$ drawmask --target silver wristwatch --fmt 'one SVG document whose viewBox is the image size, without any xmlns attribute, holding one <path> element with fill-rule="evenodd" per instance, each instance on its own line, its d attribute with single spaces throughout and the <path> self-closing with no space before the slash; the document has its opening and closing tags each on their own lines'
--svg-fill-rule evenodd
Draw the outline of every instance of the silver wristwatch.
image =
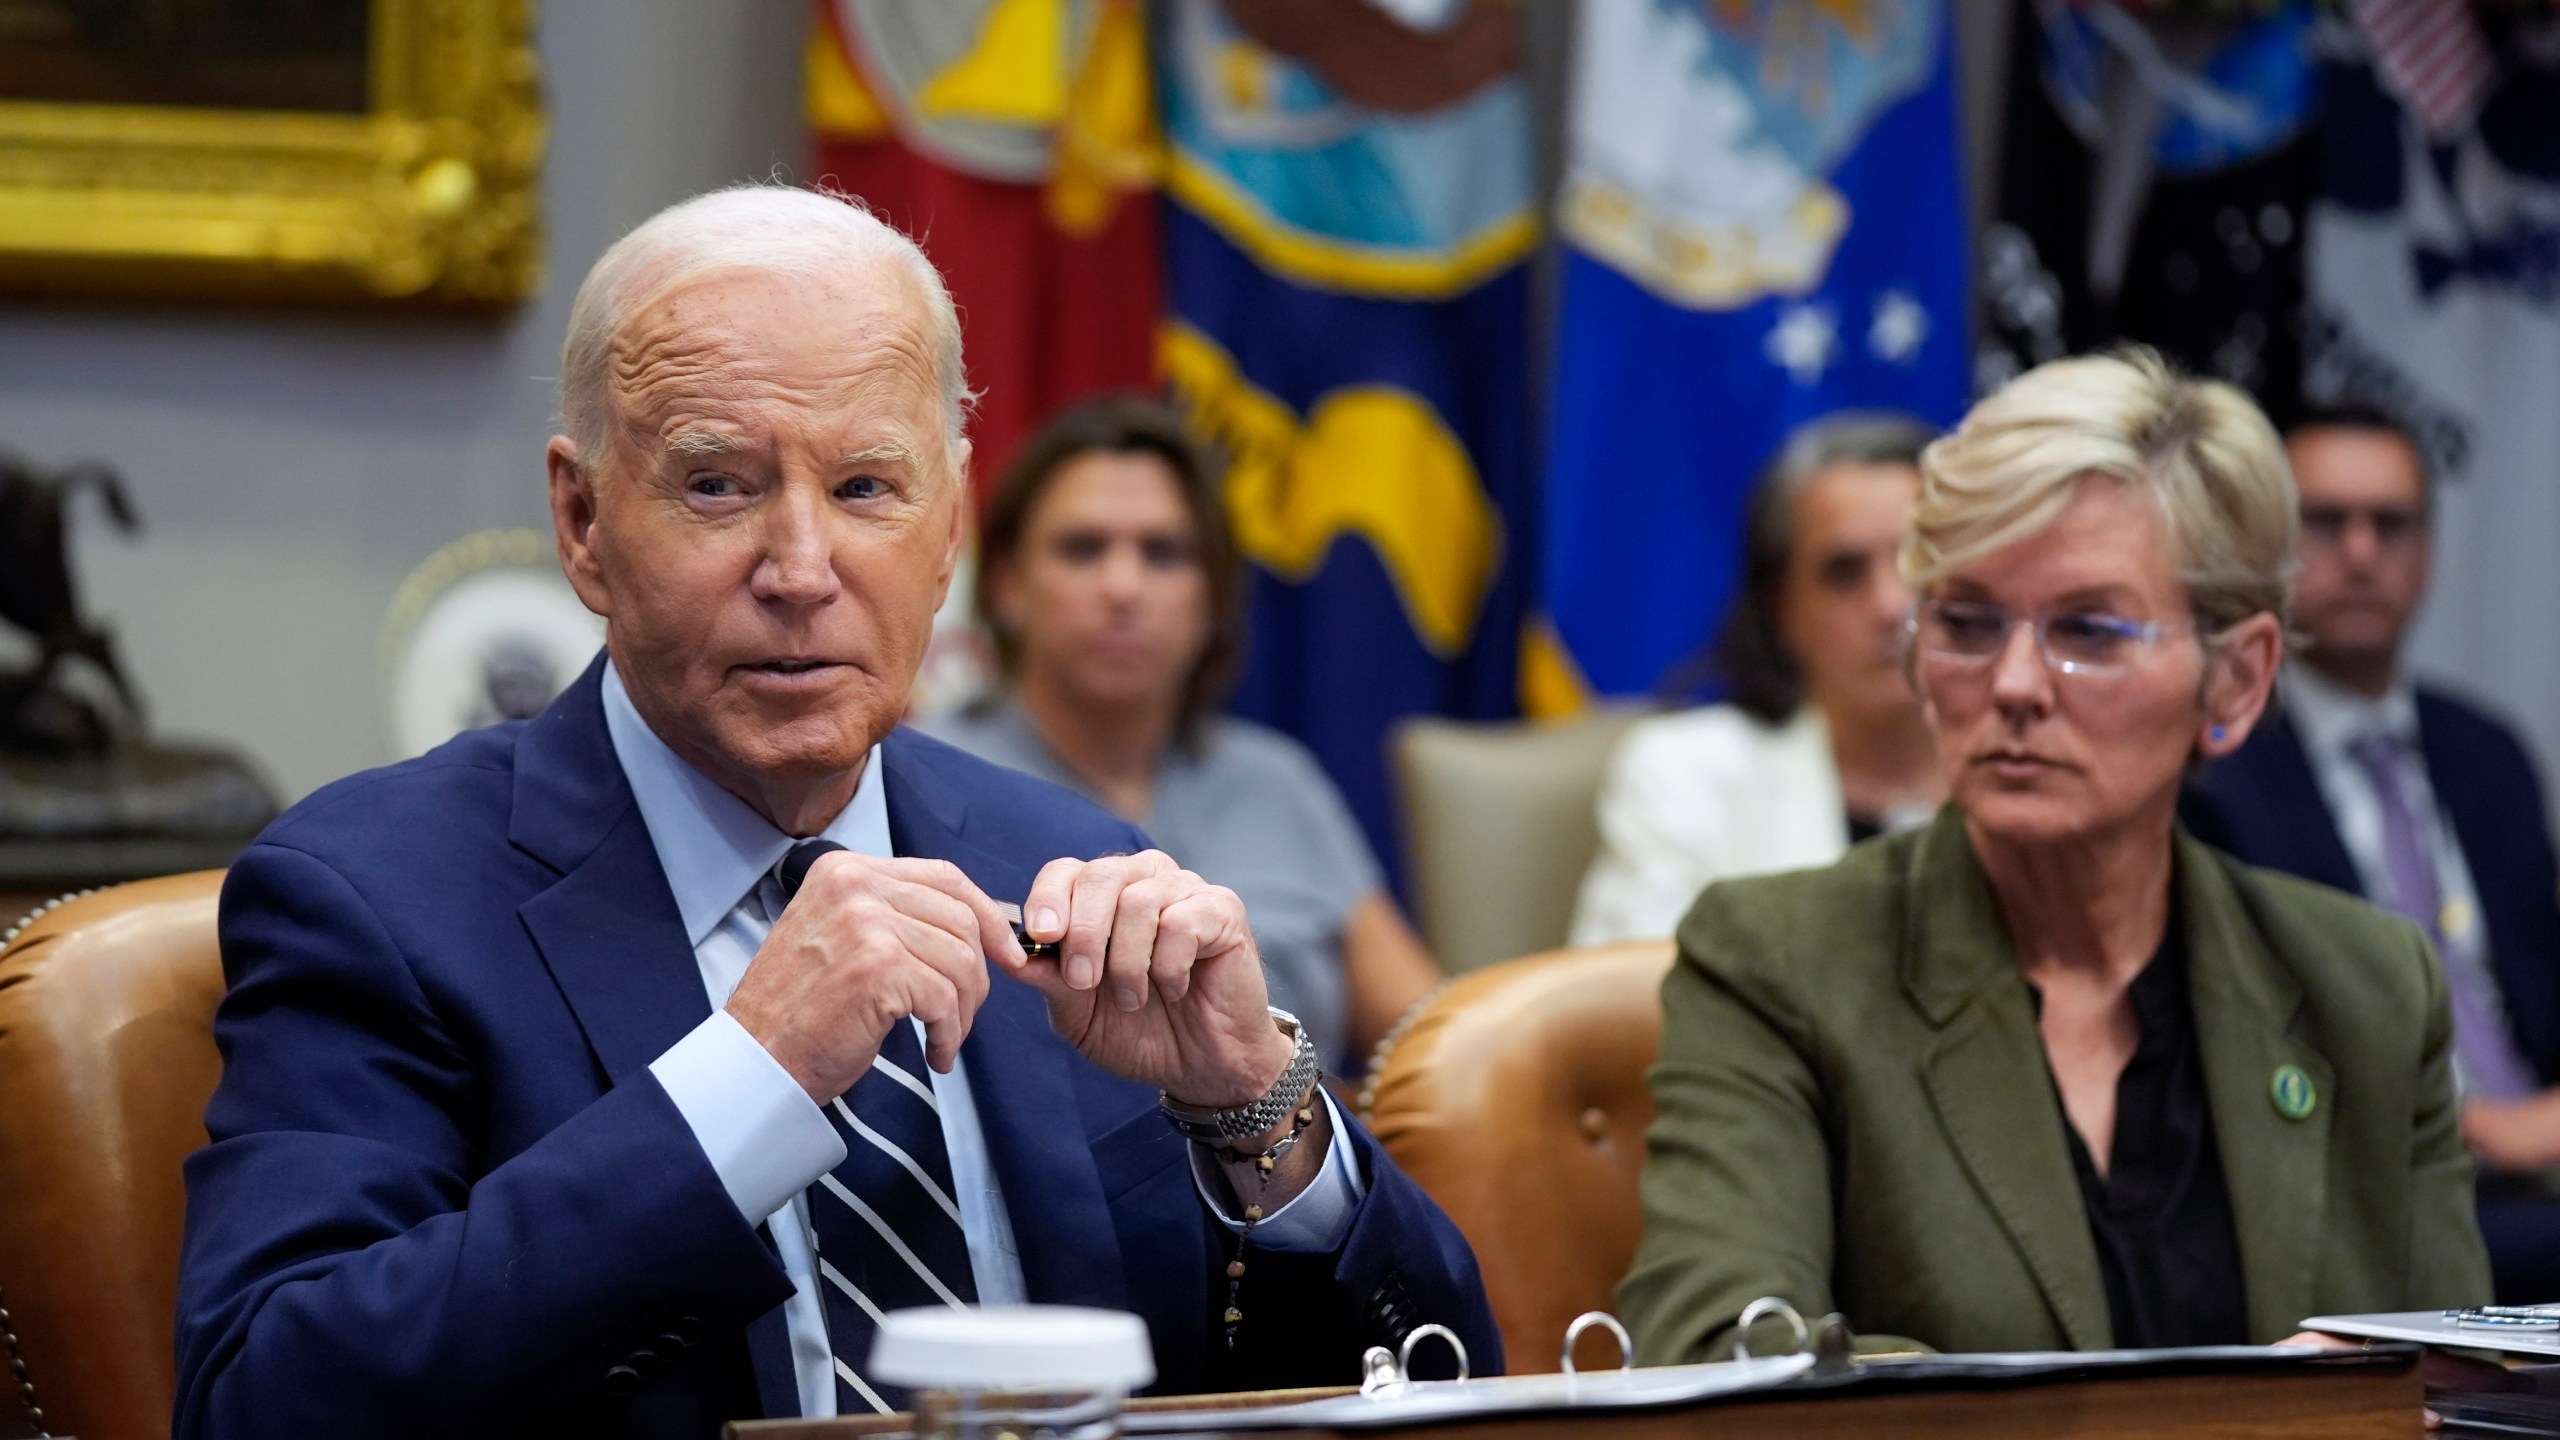
<svg viewBox="0 0 2560 1440">
<path fill-rule="evenodd" d="M 1269 1012 L 1281 1033 L 1292 1038 L 1295 1047 L 1291 1062 L 1275 1085 L 1260 1098 L 1240 1107 L 1216 1111 L 1197 1110 L 1160 1095 L 1160 1109 L 1174 1128 L 1195 1143 L 1222 1148 L 1269 1133 L 1311 1092 L 1321 1070 L 1313 1043 L 1296 1016 L 1273 1006 Z"/>
</svg>

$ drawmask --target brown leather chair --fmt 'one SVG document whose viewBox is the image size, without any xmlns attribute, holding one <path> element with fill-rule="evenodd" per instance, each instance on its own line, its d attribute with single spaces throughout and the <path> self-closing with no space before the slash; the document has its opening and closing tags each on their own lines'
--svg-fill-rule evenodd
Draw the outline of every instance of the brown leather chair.
<svg viewBox="0 0 2560 1440">
<path fill-rule="evenodd" d="M 1632 1262 L 1642 1224 L 1638 1184 L 1653 1107 L 1647 1074 L 1661 1043 L 1659 988 L 1674 951 L 1664 940 L 1552 951 L 1490 966 L 1456 978 L 1408 1019 L 1375 1068 L 1365 1111 L 1370 1125 L 1389 1153 L 1448 1213 L 1475 1249 L 1512 1372 L 1555 1371 L 1565 1326 L 1584 1310 L 1613 1310 L 1613 1290 Z M 1595 1352 L 1583 1354 L 1585 1364 L 1615 1363 Z"/>
<path fill-rule="evenodd" d="M 201 1116 L 221 1070 L 211 1025 L 223 988 L 215 924 L 221 871 L 146 881 L 96 892 L 37 916 L 0 950 L 0 1215 L 0 1298 L 44 1429 L 89 1440 L 166 1440 L 174 1397 L 173 1317 L 184 1204 L 181 1162 L 207 1139 Z"/>
</svg>

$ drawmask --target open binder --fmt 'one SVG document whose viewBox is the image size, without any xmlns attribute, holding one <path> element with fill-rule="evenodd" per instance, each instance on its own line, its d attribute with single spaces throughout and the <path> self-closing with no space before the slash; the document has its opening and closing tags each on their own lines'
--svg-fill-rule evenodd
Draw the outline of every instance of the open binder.
<svg viewBox="0 0 2560 1440">
<path fill-rule="evenodd" d="M 1393 1429 L 1406 1425 L 1572 1411 L 1672 1408 L 1724 1396 L 1771 1389 L 1810 1370 L 1813 1357 L 1799 1355 L 1719 1363 L 1577 1374 L 1552 1374 L 1404 1383 L 1402 1387 L 1294 1404 L 1216 1411 L 1208 1428 L 1226 1431 L 1324 1429 L 1348 1431 Z M 1125 1434 L 1194 1434 L 1205 1428 L 1200 1411 L 1125 1414 L 1121 1424 Z"/>
<path fill-rule="evenodd" d="M 1416 1382 L 1402 1378 L 1413 1344 L 1400 1357 L 1373 1350 L 1371 1379 L 1359 1393 L 1297 1403 L 1202 1412 L 1180 1409 L 1124 1416 L 1123 1429 L 1130 1436 L 1294 1429 L 1369 1431 L 1453 1421 L 1613 1411 L 1666 1410 L 1745 1396 L 1771 1398 L 1845 1391 L 2003 1388 L 2103 1378 L 2411 1366 L 2418 1350 L 2405 1344 L 2346 1351 L 2316 1347 L 2215 1346 L 2144 1350 L 1854 1356 L 1847 1327 L 1834 1315 L 1811 1327 L 1798 1326 L 1798 1353 L 1678 1366 L 1574 1371 L 1571 1346 L 1586 1327 L 1600 1326 L 1620 1336 L 1622 1360 L 1630 1349 L 1614 1319 L 1594 1312 L 1568 1330 L 1564 1373 Z"/>
</svg>

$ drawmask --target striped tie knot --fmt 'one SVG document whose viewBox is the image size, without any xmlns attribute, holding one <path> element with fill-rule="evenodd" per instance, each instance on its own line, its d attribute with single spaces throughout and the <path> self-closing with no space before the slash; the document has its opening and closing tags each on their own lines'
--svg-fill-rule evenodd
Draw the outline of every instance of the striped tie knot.
<svg viewBox="0 0 2560 1440">
<path fill-rule="evenodd" d="M 936 1095 L 915 1022 L 903 1018 L 889 1026 L 869 1073 L 824 1110 L 846 1148 L 846 1159 L 806 1192 L 823 1308 L 839 1387 L 839 1413 L 905 1409 L 906 1392 L 868 1379 L 863 1370 L 882 1315 L 906 1307 L 973 1304 L 977 1293 Z M 815 839 L 797 842 L 771 872 L 786 904 L 819 858 L 843 846 Z"/>
</svg>

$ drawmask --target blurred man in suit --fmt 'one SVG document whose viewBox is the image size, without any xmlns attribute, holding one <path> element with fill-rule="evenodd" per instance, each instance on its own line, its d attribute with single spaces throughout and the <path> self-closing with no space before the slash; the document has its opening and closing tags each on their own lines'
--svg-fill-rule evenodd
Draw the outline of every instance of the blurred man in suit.
<svg viewBox="0 0 2560 1440">
<path fill-rule="evenodd" d="M 2244 859 L 2362 894 L 2422 926 L 2441 954 L 2453 1001 L 2465 1136 L 2483 1166 L 2479 1214 L 2501 1301 L 2560 1301 L 2560 1207 L 2542 1174 L 2560 1165 L 2560 891 L 2539 778 L 2519 738 L 2497 719 L 2407 676 L 2404 636 L 2426 590 L 2431 566 L 2430 479 L 2422 456 L 2398 424 L 2376 410 L 2340 409 L 2310 415 L 2287 437 L 2304 523 L 2293 621 L 2308 642 L 2284 675 L 2277 708 L 2240 751 L 2207 767 L 2189 789 L 2185 817 L 2196 834 Z"/>
<path fill-rule="evenodd" d="M 866 1369 L 878 1317 L 900 1307 L 1060 1301 L 1133 1310 L 1150 1323 L 1160 1390 L 1357 1380 L 1360 1351 L 1432 1320 L 1452 1325 L 1484 1367 L 1500 1355 L 1470 1253 L 1445 1218 L 1315 1086 L 1314 1052 L 1291 1018 L 1271 1009 L 1242 902 L 1174 865 L 1131 826 L 1064 792 L 896 727 L 963 536 L 966 386 L 951 300 L 919 249 L 858 208 L 815 193 L 750 186 L 673 206 L 609 249 L 575 299 L 560 379 L 564 434 L 549 442 L 550 498 L 563 568 L 607 628 L 606 654 L 547 711 L 321 790 L 275 824 L 232 868 L 222 901 L 224 1074 L 192 1161 L 178 1319 L 178 1437 L 545 1435 L 711 1437 L 731 1417 L 885 1411 L 902 1397 Z M 1032 956 L 995 898 L 1022 899 Z"/>
</svg>

